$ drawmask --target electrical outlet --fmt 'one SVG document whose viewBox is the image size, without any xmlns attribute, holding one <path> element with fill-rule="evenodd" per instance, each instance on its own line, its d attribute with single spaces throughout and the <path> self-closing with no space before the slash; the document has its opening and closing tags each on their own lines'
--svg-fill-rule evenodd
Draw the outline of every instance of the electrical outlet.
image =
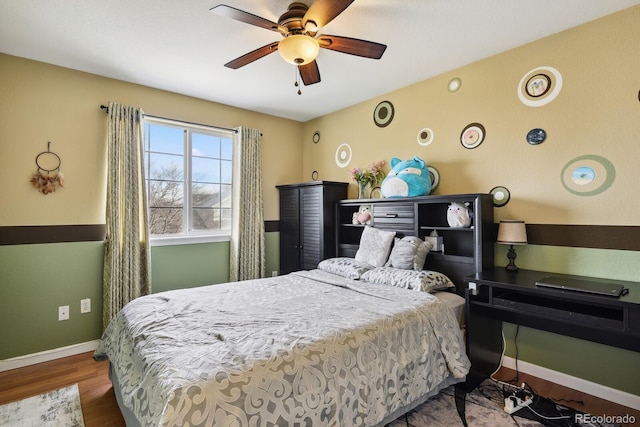
<svg viewBox="0 0 640 427">
<path fill-rule="evenodd" d="M 86 299 L 82 299 L 80 302 L 80 312 L 83 313 L 87 313 L 91 312 L 91 299 L 87 298 Z"/>
<path fill-rule="evenodd" d="M 273 270 L 272 273 L 272 277 L 274 277 L 278 276 L 278 272 L 277 270 Z"/>
<path fill-rule="evenodd" d="M 59 306 L 58 309 L 58 320 L 61 321 L 65 320 L 69 320 L 69 306 Z"/>
</svg>

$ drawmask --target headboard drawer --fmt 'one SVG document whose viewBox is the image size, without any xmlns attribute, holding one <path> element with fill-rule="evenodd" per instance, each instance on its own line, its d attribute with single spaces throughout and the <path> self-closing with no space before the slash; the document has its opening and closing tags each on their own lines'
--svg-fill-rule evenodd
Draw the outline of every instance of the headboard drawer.
<svg viewBox="0 0 640 427">
<path fill-rule="evenodd" d="M 415 222 L 415 208 L 413 203 L 382 203 L 373 205 L 373 225 L 385 229 L 413 230 Z"/>
</svg>

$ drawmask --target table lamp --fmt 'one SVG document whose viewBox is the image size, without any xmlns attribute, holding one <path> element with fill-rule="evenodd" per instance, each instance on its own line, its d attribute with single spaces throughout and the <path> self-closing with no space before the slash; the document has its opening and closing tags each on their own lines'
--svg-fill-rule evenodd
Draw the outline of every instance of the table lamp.
<svg viewBox="0 0 640 427">
<path fill-rule="evenodd" d="M 510 245 L 510 248 L 507 254 L 509 261 L 508 265 L 504 268 L 508 271 L 516 272 L 519 268 L 515 264 L 515 260 L 517 255 L 514 249 L 514 245 L 527 245 L 527 237 L 525 223 L 521 220 L 501 220 L 499 224 L 497 243 Z"/>
</svg>

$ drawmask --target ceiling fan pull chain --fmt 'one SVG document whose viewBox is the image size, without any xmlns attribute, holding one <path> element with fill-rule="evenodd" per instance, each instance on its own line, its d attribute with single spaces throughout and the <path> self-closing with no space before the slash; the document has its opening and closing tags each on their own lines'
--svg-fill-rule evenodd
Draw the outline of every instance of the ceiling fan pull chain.
<svg viewBox="0 0 640 427">
<path fill-rule="evenodd" d="M 300 76 L 299 71 L 299 69 L 296 65 L 295 70 L 295 81 L 296 79 L 294 86 L 299 88 L 298 89 L 297 94 L 300 95 L 301 95 L 301 91 L 299 81 Z"/>
</svg>

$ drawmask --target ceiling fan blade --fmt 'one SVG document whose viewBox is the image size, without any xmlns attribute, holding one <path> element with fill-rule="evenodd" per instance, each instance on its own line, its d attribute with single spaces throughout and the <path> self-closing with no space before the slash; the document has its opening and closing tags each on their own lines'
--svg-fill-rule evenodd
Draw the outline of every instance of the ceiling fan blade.
<svg viewBox="0 0 640 427">
<path fill-rule="evenodd" d="M 306 86 L 320 82 L 320 75 L 318 66 L 316 60 L 304 65 L 298 66 L 298 69 L 303 82 Z"/>
<path fill-rule="evenodd" d="M 276 23 L 269 20 L 233 7 L 221 4 L 210 9 L 211 12 L 242 22 L 284 34 L 288 31 L 286 28 Z"/>
<path fill-rule="evenodd" d="M 303 27 L 313 35 L 317 32 L 318 29 L 326 25 L 346 9 L 354 0 L 316 0 L 309 8 L 302 20 Z M 311 25 L 308 29 L 307 24 L 311 20 L 315 25 L 314 29 Z"/>
<path fill-rule="evenodd" d="M 267 55 L 277 50 L 279 42 L 274 42 L 250 52 L 235 59 L 225 64 L 225 67 L 236 69 L 246 65 Z"/>
<path fill-rule="evenodd" d="M 380 59 L 385 51 L 387 46 L 379 43 L 352 38 L 337 36 L 323 34 L 317 39 L 321 48 L 332 50 L 353 55 L 375 59 Z"/>
</svg>

